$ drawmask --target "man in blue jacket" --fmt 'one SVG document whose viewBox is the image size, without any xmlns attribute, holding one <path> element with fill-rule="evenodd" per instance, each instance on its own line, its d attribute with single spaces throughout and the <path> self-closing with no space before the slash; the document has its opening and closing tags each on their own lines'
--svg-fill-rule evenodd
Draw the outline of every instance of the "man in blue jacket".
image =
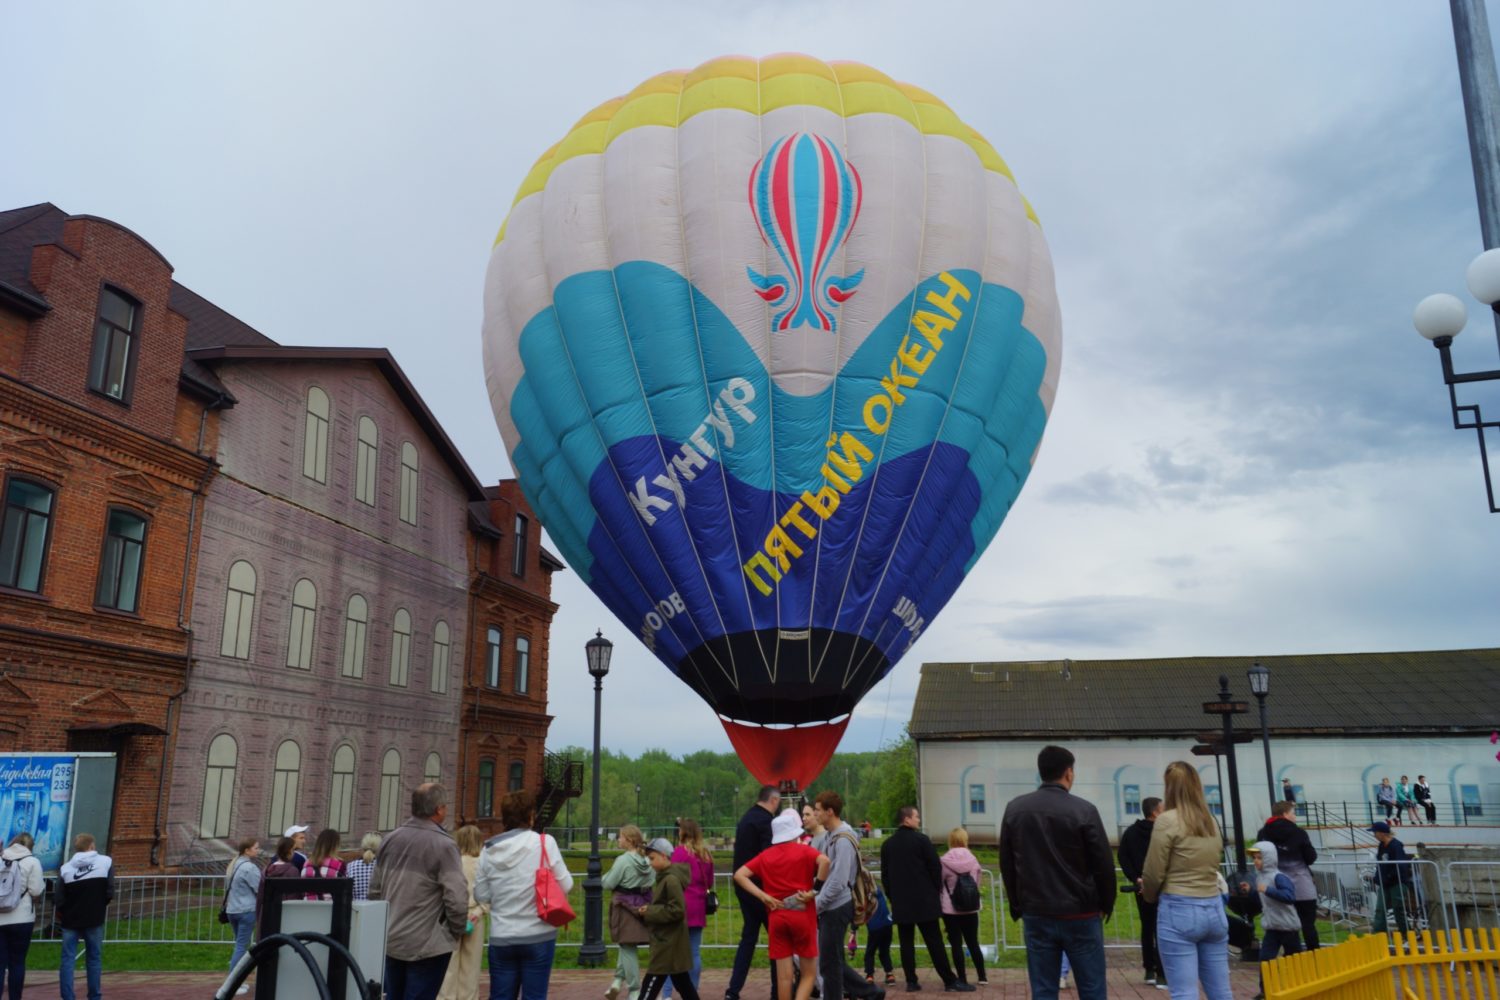
<svg viewBox="0 0 1500 1000">
<path fill-rule="evenodd" d="M 1372 923 L 1372 930 L 1383 931 L 1387 930 L 1387 915 L 1393 913 L 1398 933 L 1406 934 L 1408 927 L 1406 911 L 1408 898 L 1413 882 L 1413 859 L 1406 851 L 1402 842 L 1392 835 L 1390 826 L 1385 821 L 1377 821 L 1369 828 L 1379 843 L 1376 854 L 1375 880 L 1380 892 L 1380 906 Z"/>
</svg>

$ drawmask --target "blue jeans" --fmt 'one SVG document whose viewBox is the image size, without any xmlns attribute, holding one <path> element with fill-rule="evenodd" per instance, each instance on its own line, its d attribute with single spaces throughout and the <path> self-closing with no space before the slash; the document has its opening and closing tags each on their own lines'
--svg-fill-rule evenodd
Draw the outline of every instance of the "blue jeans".
<svg viewBox="0 0 1500 1000">
<path fill-rule="evenodd" d="M 525 944 L 490 944 L 488 950 L 490 978 L 489 1000 L 514 1000 L 518 996 L 523 1000 L 546 1000 L 556 945 L 555 938 L 544 942 Z"/>
<path fill-rule="evenodd" d="M 82 930 L 62 929 L 59 983 L 61 1000 L 75 1000 L 74 979 L 78 941 L 82 939 L 85 945 L 88 1000 L 101 1000 L 102 946 L 104 935 L 104 924 Z"/>
<path fill-rule="evenodd" d="M 403 960 L 387 957 L 385 967 L 385 980 L 384 987 L 386 1000 L 436 1000 L 453 954 L 446 953 L 418 960 Z"/>
<path fill-rule="evenodd" d="M 1229 977 L 1228 950 L 1228 923 L 1222 898 L 1218 894 L 1208 897 L 1191 897 L 1164 893 L 1159 900 L 1157 931 L 1159 953 L 1166 976 L 1172 1000 L 1197 1000 L 1200 981 L 1209 1000 L 1232 1000 Z"/>
<path fill-rule="evenodd" d="M 1065 956 L 1075 978 L 1079 1000 L 1106 1000 L 1106 968 L 1102 922 L 1101 918 L 1065 919 L 1025 915 L 1023 921 L 1030 989 L 1033 1000 L 1057 1000 Z"/>
<path fill-rule="evenodd" d="M 236 966 L 241 958 L 249 949 L 255 922 L 255 911 L 251 910 L 241 913 L 228 913 L 230 924 L 234 933 L 234 949 L 230 964 L 231 970 Z"/>
<path fill-rule="evenodd" d="M 690 974 L 695 987 L 700 983 L 702 963 L 701 958 L 701 943 L 704 927 L 688 927 L 692 957 L 692 963 Z M 669 998 L 672 994 L 671 980 L 668 980 L 662 991 L 662 996 Z"/>
</svg>

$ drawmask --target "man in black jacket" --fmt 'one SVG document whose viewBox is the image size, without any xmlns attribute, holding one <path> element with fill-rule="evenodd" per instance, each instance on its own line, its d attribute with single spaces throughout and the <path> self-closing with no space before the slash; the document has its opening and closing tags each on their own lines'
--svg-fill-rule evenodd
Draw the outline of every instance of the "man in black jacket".
<svg viewBox="0 0 1500 1000">
<path fill-rule="evenodd" d="M 920 813 L 914 806 L 903 806 L 899 812 L 899 827 L 881 846 L 881 881 L 899 937 L 901 962 L 908 992 L 920 990 L 915 965 L 914 931 L 920 931 L 934 968 L 948 992 L 968 992 L 976 989 L 973 985 L 959 981 L 948 961 L 940 931 L 942 871 L 937 854 L 929 838 L 920 831 Z"/>
<path fill-rule="evenodd" d="M 1146 983 L 1154 985 L 1166 982 L 1156 942 L 1157 913 L 1158 903 L 1146 901 L 1139 892 L 1146 857 L 1155 821 L 1162 809 L 1162 799 L 1149 797 L 1141 802 L 1142 817 L 1120 835 L 1118 855 L 1120 869 L 1125 879 L 1135 887 L 1135 900 L 1140 917 L 1141 933 L 1141 949 Z"/>
<path fill-rule="evenodd" d="M 54 890 L 54 901 L 58 922 L 62 928 L 62 949 L 59 974 L 61 1000 L 75 1000 L 74 983 L 78 943 L 82 940 L 86 954 L 86 975 L 89 1000 L 97 1000 L 101 995 L 102 953 L 106 908 L 115 896 L 115 876 L 112 858 L 97 852 L 95 838 L 89 833 L 80 833 L 74 838 L 74 856 L 61 866 Z"/>
<path fill-rule="evenodd" d="M 1038 791 L 1013 799 L 1005 810 L 1000 837 L 1001 872 L 1012 919 L 1023 919 L 1032 1000 L 1056 1000 L 1060 980 L 1062 955 L 1066 952 L 1076 978 L 1079 1000 L 1106 1000 L 1105 961 L 1102 921 L 1111 915 L 1117 892 L 1113 858 L 1099 812 L 1090 802 L 1069 793 L 1074 779 L 1074 756 L 1064 748 L 1048 745 L 1038 754 L 1038 772 L 1044 784 Z"/>
<path fill-rule="evenodd" d="M 1318 855 L 1307 833 L 1296 822 L 1296 803 L 1289 799 L 1275 803 L 1272 816 L 1257 833 L 1256 840 L 1271 842 L 1277 848 L 1279 871 L 1292 881 L 1296 901 L 1294 905 L 1300 921 L 1304 946 L 1308 950 L 1316 950 L 1320 945 L 1317 928 L 1318 906 L 1318 892 L 1309 867 L 1317 861 Z"/>
<path fill-rule="evenodd" d="M 736 827 L 733 855 L 733 871 L 737 871 L 772 845 L 771 823 L 780 803 L 780 792 L 775 786 L 767 785 L 761 787 L 755 804 L 747 810 Z M 738 1000 L 756 950 L 762 928 L 766 925 L 768 916 L 764 904 L 737 886 L 735 890 L 742 917 L 742 935 L 735 955 L 729 983 L 724 994 L 725 1000 Z M 771 987 L 772 1000 L 777 999 L 777 983 L 773 972 Z"/>
</svg>

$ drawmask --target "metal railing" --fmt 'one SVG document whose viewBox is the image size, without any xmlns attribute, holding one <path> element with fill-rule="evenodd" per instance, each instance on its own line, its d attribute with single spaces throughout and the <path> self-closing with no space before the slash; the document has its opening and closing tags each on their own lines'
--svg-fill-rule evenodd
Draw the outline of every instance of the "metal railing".
<svg viewBox="0 0 1500 1000">
<path fill-rule="evenodd" d="M 108 911 L 106 938 L 114 943 L 232 944 L 232 928 L 216 921 L 223 891 L 223 875 L 119 876 L 116 880 L 116 896 Z M 1389 895 L 1412 931 L 1500 927 L 1500 861 L 1453 861 L 1441 867 L 1427 859 L 1401 863 L 1413 872 L 1409 887 Z M 1374 860 L 1320 861 L 1312 866 L 1325 942 L 1335 943 L 1349 936 L 1399 928 L 1394 912 L 1384 913 L 1386 896 L 1376 884 Z M 981 888 L 987 913 L 980 921 L 981 944 L 990 950 L 1025 950 L 1021 925 L 1010 919 L 1000 878 L 994 869 L 984 868 Z M 714 877 L 719 910 L 707 918 L 702 947 L 720 949 L 737 947 L 742 927 L 731 874 L 722 872 Z M 1121 893 L 1111 920 L 1104 924 L 1106 948 L 1122 949 L 1139 947 L 1140 922 L 1137 908 L 1127 893 Z M 37 903 L 38 926 L 34 940 L 58 939 L 51 887 Z M 582 919 L 559 931 L 559 946 L 576 946 L 582 942 Z M 570 899 L 581 918 L 583 910 L 582 872 L 575 872 Z"/>
</svg>

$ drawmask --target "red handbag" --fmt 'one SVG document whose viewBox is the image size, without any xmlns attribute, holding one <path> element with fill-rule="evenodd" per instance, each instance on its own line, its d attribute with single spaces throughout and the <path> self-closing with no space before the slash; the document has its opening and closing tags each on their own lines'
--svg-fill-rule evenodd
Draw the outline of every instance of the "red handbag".
<svg viewBox="0 0 1500 1000">
<path fill-rule="evenodd" d="M 537 914 L 539 919 L 553 927 L 563 927 L 576 918 L 576 914 L 568 902 L 567 895 L 552 872 L 547 858 L 545 834 L 539 834 L 541 845 L 541 860 L 535 876 L 535 890 Z"/>
</svg>

